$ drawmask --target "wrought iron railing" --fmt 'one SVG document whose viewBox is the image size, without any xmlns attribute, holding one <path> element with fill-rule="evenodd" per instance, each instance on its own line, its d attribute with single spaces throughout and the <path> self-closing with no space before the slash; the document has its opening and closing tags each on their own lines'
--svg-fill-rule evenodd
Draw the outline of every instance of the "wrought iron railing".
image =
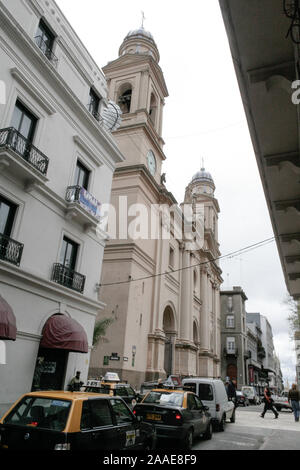
<svg viewBox="0 0 300 470">
<path fill-rule="evenodd" d="M 86 277 L 83 275 L 59 263 L 55 263 L 53 267 L 52 276 L 52 280 L 57 283 L 81 293 L 83 293 L 84 289 L 85 281 Z"/>
<path fill-rule="evenodd" d="M 72 202 L 77 202 L 80 206 L 84 208 L 84 210 L 96 218 L 100 220 L 100 213 L 101 205 L 94 196 L 90 194 L 87 190 L 80 186 L 71 186 L 67 188 L 66 195 L 66 201 L 71 203 Z"/>
<path fill-rule="evenodd" d="M 224 356 L 238 356 L 238 348 L 229 348 L 225 347 L 223 351 L 224 352 Z"/>
<path fill-rule="evenodd" d="M 101 118 L 100 113 L 98 111 L 97 112 L 93 103 L 89 103 L 87 106 L 87 107 L 89 111 L 98 122 L 100 122 Z"/>
<path fill-rule="evenodd" d="M 47 58 L 54 66 L 55 67 L 57 67 L 58 61 L 58 59 L 53 52 L 52 53 L 51 47 L 49 47 L 42 37 L 43 36 L 36 36 L 35 39 L 35 41 L 37 45 L 39 48 Z"/>
<path fill-rule="evenodd" d="M 49 161 L 48 157 L 46 156 L 39 150 L 27 139 L 14 128 L 10 127 L 11 128 L 0 129 L 0 148 L 5 147 L 10 148 L 25 160 L 36 170 L 38 170 L 41 174 L 46 175 L 47 173 Z"/>
<path fill-rule="evenodd" d="M 23 244 L 16 241 L 8 237 L 3 234 L 0 234 L 0 259 L 6 261 L 15 265 L 18 266 L 20 265 L 23 249 Z"/>
</svg>

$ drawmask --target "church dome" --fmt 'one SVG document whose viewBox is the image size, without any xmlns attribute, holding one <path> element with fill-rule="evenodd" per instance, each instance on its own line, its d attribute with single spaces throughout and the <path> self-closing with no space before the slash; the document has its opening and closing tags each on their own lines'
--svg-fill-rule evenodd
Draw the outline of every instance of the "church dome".
<svg viewBox="0 0 300 470">
<path fill-rule="evenodd" d="M 158 63 L 160 59 L 159 51 L 152 35 L 149 31 L 145 30 L 143 26 L 142 26 L 137 29 L 129 31 L 125 37 L 120 47 L 119 52 L 119 56 L 123 55 L 127 53 L 132 54 L 139 54 L 150 55 Z"/>
<path fill-rule="evenodd" d="M 214 182 L 212 177 L 210 173 L 203 168 L 201 168 L 201 170 L 196 173 L 193 177 L 191 182 L 193 183 L 198 182 L 205 182 L 212 183 L 214 186 Z"/>
<path fill-rule="evenodd" d="M 150 40 L 155 44 L 155 42 L 152 35 L 149 31 L 146 31 L 143 27 L 137 28 L 139 29 L 129 31 L 129 32 L 124 39 L 125 40 L 134 36 L 140 37 L 144 37 Z"/>
</svg>

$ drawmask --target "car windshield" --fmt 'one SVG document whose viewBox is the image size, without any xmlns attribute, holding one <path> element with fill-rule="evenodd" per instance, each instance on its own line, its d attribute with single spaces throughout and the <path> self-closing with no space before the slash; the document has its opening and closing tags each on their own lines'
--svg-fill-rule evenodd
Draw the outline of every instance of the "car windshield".
<svg viewBox="0 0 300 470">
<path fill-rule="evenodd" d="M 61 431 L 65 428 L 71 405 L 71 401 L 41 397 L 25 396 L 12 410 L 4 420 L 4 424 L 10 424 L 22 426 L 32 426 L 38 428 L 48 429 L 50 430 Z"/>
<path fill-rule="evenodd" d="M 252 390 L 250 389 L 245 389 L 247 388 L 243 389 L 243 393 L 246 397 L 247 396 L 252 394 Z"/>
<path fill-rule="evenodd" d="M 148 394 L 144 400 L 143 403 L 153 403 L 163 405 L 169 405 L 182 406 L 183 400 L 183 394 L 179 393 L 171 392 L 161 392 L 153 391 Z"/>
<path fill-rule="evenodd" d="M 99 387 L 87 386 L 84 390 L 85 392 L 89 392 L 103 394 L 109 394 L 111 388 L 103 386 Z"/>
</svg>

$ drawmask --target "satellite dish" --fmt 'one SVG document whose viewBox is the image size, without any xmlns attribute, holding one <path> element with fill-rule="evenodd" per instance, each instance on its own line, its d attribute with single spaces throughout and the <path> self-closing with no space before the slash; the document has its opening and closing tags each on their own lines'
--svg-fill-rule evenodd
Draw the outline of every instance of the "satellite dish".
<svg viewBox="0 0 300 470">
<path fill-rule="evenodd" d="M 119 106 L 114 102 L 110 100 L 109 99 L 107 108 L 104 108 L 103 112 L 102 113 L 103 122 L 103 126 L 106 130 L 113 131 L 119 128 L 121 124 L 121 118 L 122 112 Z"/>
</svg>

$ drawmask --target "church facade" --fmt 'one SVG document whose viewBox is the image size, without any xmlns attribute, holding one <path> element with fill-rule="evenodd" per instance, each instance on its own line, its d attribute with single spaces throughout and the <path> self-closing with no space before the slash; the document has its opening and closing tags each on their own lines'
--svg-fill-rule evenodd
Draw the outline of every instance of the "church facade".
<svg viewBox="0 0 300 470">
<path fill-rule="evenodd" d="M 102 68 L 108 84 L 109 98 L 118 104 L 122 110 L 122 125 L 114 134 L 118 147 L 125 157 L 125 161 L 117 165 L 112 182 L 111 205 L 108 221 L 110 238 L 106 245 L 98 298 L 106 305 L 97 318 L 112 318 L 113 322 L 106 331 L 106 341 L 100 341 L 91 354 L 89 377 L 98 377 L 108 371 L 117 371 L 121 378 L 138 387 L 143 381 L 166 377 L 170 374 L 195 375 L 219 377 L 221 353 L 220 340 L 220 286 L 222 279 L 218 261 L 220 255 L 218 239 L 218 216 L 220 209 L 214 194 L 215 186 L 211 175 L 203 168 L 194 175 L 186 188 L 184 203 L 179 205 L 167 188 L 162 166 L 166 157 L 163 150 L 162 125 L 163 111 L 168 91 L 159 62 L 159 52 L 151 34 L 142 27 L 128 33 L 119 49 L 119 57 Z"/>
</svg>

